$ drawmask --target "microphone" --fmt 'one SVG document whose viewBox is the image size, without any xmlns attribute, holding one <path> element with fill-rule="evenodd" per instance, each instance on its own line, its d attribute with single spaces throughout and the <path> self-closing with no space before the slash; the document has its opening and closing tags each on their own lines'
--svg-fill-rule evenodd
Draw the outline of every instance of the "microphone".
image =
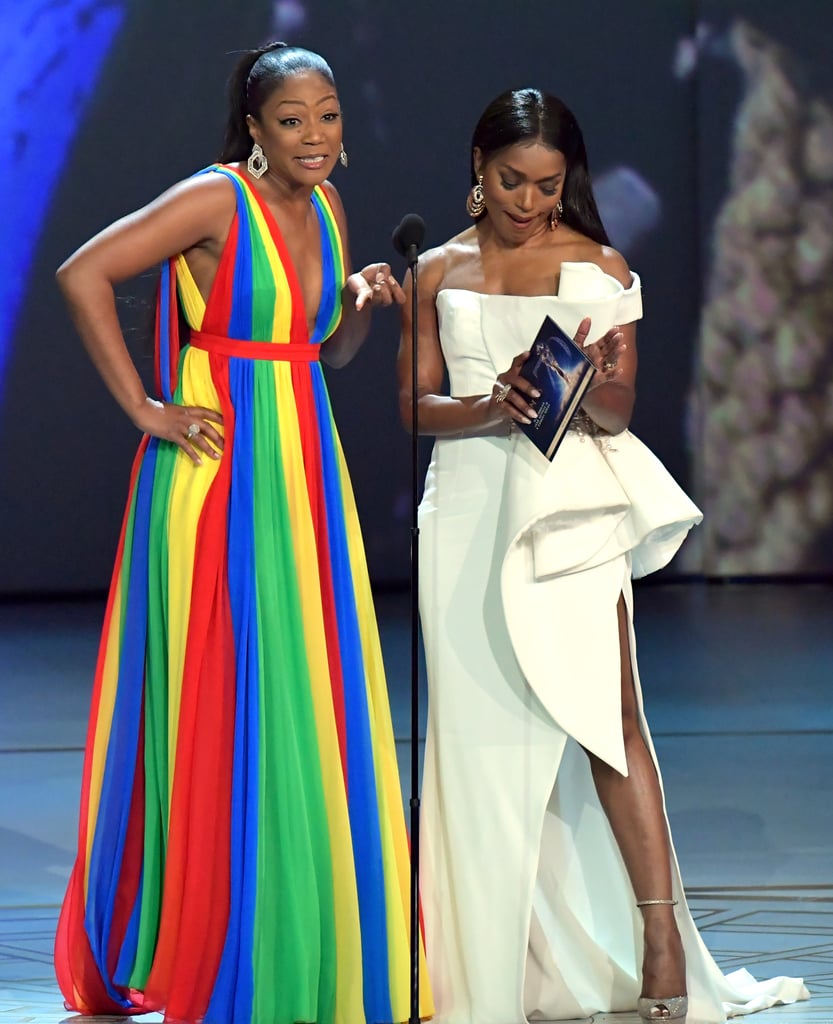
<svg viewBox="0 0 833 1024">
<path fill-rule="evenodd" d="M 410 212 L 404 216 L 392 236 L 392 243 L 395 249 L 406 258 L 412 277 L 411 302 L 411 350 L 410 357 L 411 379 L 411 565 L 410 584 L 411 606 L 410 614 L 411 632 L 411 773 L 410 821 L 411 829 L 410 858 L 410 1011 L 409 1024 L 420 1024 L 419 1003 L 420 973 L 419 944 L 420 940 L 419 867 L 419 819 L 420 803 L 418 782 L 419 758 L 419 529 L 418 512 L 419 496 L 418 377 L 418 253 L 425 236 L 425 224 L 421 216 Z"/>
<path fill-rule="evenodd" d="M 420 215 L 413 213 L 409 213 L 404 216 L 392 236 L 392 242 L 396 250 L 405 257 L 410 268 L 417 262 L 419 250 L 423 242 L 425 233 L 425 223 Z"/>
</svg>

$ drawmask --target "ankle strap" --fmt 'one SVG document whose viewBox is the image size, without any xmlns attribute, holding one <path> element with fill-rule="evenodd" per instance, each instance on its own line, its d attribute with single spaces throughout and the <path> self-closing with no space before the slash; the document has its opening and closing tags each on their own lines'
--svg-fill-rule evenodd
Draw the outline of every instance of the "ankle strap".
<svg viewBox="0 0 833 1024">
<path fill-rule="evenodd" d="M 647 899 L 645 900 L 637 901 L 636 906 L 640 908 L 645 906 L 658 905 L 665 905 L 676 906 L 679 902 L 675 899 Z"/>
</svg>

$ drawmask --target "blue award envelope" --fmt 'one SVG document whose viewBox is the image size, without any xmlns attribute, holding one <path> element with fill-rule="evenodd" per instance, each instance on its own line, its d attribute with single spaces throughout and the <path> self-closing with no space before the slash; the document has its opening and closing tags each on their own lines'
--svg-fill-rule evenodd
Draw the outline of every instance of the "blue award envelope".
<svg viewBox="0 0 833 1024">
<path fill-rule="evenodd" d="M 575 412 L 595 372 L 595 367 L 578 346 L 550 317 L 546 316 L 530 349 L 530 354 L 519 373 L 541 392 L 540 397 L 532 402 L 537 411 L 536 419 L 531 424 L 517 423 L 518 427 L 525 433 L 548 459 L 552 460 Z"/>
</svg>

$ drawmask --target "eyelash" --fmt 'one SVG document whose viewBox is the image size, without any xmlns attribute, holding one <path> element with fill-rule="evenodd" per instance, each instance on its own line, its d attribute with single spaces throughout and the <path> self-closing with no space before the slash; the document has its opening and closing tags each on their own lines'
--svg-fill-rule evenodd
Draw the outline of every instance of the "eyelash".
<svg viewBox="0 0 833 1024">
<path fill-rule="evenodd" d="M 281 126 L 288 127 L 295 127 L 300 123 L 300 119 L 292 117 L 281 119 L 279 122 Z M 339 119 L 340 114 L 331 112 L 322 116 L 322 119 L 327 123 L 332 123 Z"/>
<path fill-rule="evenodd" d="M 504 179 L 501 179 L 502 187 L 507 190 L 512 190 L 518 187 L 519 183 L 508 182 Z M 557 192 L 557 188 L 548 189 L 548 188 L 541 187 L 542 194 L 549 196 L 555 195 Z"/>
</svg>

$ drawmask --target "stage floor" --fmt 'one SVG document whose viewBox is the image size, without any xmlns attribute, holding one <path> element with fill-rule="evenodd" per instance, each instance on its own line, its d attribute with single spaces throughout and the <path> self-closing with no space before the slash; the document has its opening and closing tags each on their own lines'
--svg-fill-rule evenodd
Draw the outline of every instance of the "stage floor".
<svg viewBox="0 0 833 1024">
<path fill-rule="evenodd" d="M 785 974 L 804 977 L 813 997 L 809 1002 L 769 1010 L 752 1018 L 764 1024 L 833 1024 L 833 635 L 833 585 L 664 583 L 636 587 L 636 630 L 647 713 L 663 771 L 670 819 L 687 893 L 705 942 L 726 972 L 744 966 L 759 978 Z M 102 608 L 102 602 L 0 603 L 0 1024 L 50 1024 L 83 1020 L 64 1010 L 51 967 L 51 949 L 58 909 L 73 857 L 85 722 Z M 409 635 L 407 595 L 377 595 L 403 785 L 407 789 L 409 717 Z M 630 1024 L 635 1015 L 596 1016 L 596 1023 Z"/>
</svg>

